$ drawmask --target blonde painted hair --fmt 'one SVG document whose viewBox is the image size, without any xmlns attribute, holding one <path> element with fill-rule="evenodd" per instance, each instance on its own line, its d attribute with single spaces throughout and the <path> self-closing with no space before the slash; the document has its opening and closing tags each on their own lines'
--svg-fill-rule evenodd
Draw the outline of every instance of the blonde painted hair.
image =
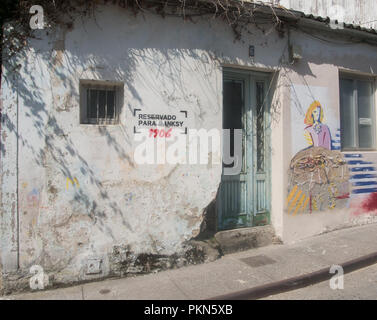
<svg viewBox="0 0 377 320">
<path fill-rule="evenodd" d="M 304 123 L 308 125 L 313 125 L 313 123 L 314 123 L 312 114 L 314 110 L 318 107 L 320 107 L 320 121 L 322 124 L 324 115 L 323 114 L 323 110 L 321 105 L 319 101 L 314 101 L 309 107 L 306 113 Z"/>
</svg>

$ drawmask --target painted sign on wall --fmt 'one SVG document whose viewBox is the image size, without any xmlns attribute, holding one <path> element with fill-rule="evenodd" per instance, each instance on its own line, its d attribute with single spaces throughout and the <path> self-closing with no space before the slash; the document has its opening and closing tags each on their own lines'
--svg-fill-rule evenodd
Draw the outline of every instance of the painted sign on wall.
<svg viewBox="0 0 377 320">
<path fill-rule="evenodd" d="M 154 137 L 160 136 L 160 132 L 164 132 L 164 135 L 161 135 L 161 137 L 165 136 L 167 132 L 171 132 L 169 130 L 174 128 L 179 129 L 183 129 L 185 134 L 187 134 L 187 125 L 186 127 L 187 113 L 189 112 L 181 110 L 178 115 L 176 114 L 154 113 L 145 113 L 140 109 L 134 109 L 133 114 L 136 121 L 136 125 L 134 127 L 134 133 L 138 133 L 138 128 L 148 128 L 151 133 L 155 133 Z M 167 129 L 160 129 L 165 128 Z"/>
</svg>

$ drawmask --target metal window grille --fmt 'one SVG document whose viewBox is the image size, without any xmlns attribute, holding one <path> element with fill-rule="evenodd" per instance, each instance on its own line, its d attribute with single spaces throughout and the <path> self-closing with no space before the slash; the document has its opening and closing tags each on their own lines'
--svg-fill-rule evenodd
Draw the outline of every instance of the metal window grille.
<svg viewBox="0 0 377 320">
<path fill-rule="evenodd" d="M 93 124 L 113 124 L 118 123 L 117 91 L 117 88 L 113 86 L 109 87 L 86 87 L 86 123 Z"/>
</svg>

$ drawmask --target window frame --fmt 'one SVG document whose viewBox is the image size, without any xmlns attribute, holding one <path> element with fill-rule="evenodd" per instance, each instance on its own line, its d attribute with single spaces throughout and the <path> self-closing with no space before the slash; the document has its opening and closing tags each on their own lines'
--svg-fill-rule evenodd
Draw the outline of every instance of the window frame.
<svg viewBox="0 0 377 320">
<path fill-rule="evenodd" d="M 119 117 L 121 109 L 122 96 L 123 88 L 123 83 L 118 82 L 95 80 L 80 80 L 80 124 L 89 125 L 115 125 L 119 124 Z M 88 105 L 88 94 L 89 90 L 99 90 L 114 91 L 115 98 L 114 113 L 114 118 L 107 119 L 105 113 L 105 118 L 92 118 L 88 117 L 89 106 Z"/>
<path fill-rule="evenodd" d="M 343 147 L 342 138 L 342 133 L 341 136 L 341 151 L 347 152 L 350 151 L 377 151 L 377 141 L 376 137 L 377 131 L 376 125 L 377 123 L 376 118 L 377 114 L 376 109 L 376 78 L 372 76 L 363 75 L 351 73 L 346 73 L 342 72 L 339 76 L 339 115 L 340 127 L 342 131 L 342 120 L 341 112 L 342 114 L 341 97 L 341 80 L 351 80 L 353 83 L 353 95 L 352 95 L 354 114 L 355 119 L 357 119 L 355 137 L 354 137 L 357 144 L 357 147 Z M 367 81 L 371 83 L 371 94 L 370 98 L 372 105 L 372 111 L 371 115 L 372 123 L 372 148 L 361 148 L 359 145 L 359 127 L 358 106 L 357 85 L 357 81 Z"/>
</svg>

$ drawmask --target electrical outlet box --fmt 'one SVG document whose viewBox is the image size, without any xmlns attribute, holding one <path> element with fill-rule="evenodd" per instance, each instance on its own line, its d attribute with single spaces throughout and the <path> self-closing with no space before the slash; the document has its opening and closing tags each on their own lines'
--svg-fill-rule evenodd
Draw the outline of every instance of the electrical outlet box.
<svg viewBox="0 0 377 320">
<path fill-rule="evenodd" d="M 87 261 L 87 269 L 86 273 L 87 275 L 94 274 L 98 274 L 102 272 L 102 266 L 101 268 L 102 260 L 103 259 L 97 258 L 89 258 Z"/>
</svg>

